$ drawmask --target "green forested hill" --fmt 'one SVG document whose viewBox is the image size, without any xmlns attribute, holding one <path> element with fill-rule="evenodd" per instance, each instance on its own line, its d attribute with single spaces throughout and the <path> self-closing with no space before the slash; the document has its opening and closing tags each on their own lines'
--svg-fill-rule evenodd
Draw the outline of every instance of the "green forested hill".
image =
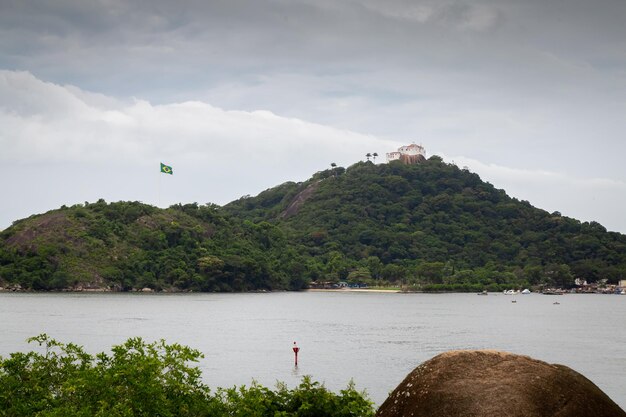
<svg viewBox="0 0 626 417">
<path fill-rule="evenodd" d="M 345 278 L 350 275 L 420 283 L 459 284 L 541 284 L 567 286 L 577 277 L 593 281 L 605 278 L 613 282 L 626 275 L 626 235 L 608 232 L 597 222 L 586 223 L 532 207 L 529 203 L 511 198 L 504 192 L 483 181 L 475 174 L 446 163 L 436 156 L 419 165 L 358 163 L 347 170 L 322 172 L 304 184 L 289 183 L 266 191 L 254 198 L 245 198 L 231 203 L 224 208 L 234 215 L 254 221 L 269 221 L 280 225 L 290 242 L 299 245 L 299 250 L 319 261 L 316 276 Z M 296 194 L 314 185 L 316 190 L 295 212 L 285 216 L 285 211 Z"/>
<path fill-rule="evenodd" d="M 0 234 L 0 283 L 5 286 L 42 290 L 68 288 L 110 288 L 114 290 L 126 290 L 145 287 L 161 290 L 235 291 L 282 289 L 301 289 L 305 283 L 301 275 L 291 273 L 290 269 L 298 257 L 292 255 L 279 229 L 267 223 L 254 224 L 223 216 L 217 206 L 177 205 L 165 210 L 135 202 L 106 203 L 102 200 L 96 203 L 66 207 L 22 220 Z"/>
<path fill-rule="evenodd" d="M 0 233 L 0 286 L 39 289 L 61 289 L 76 286 L 119 289 L 144 288 L 213 291 L 241 291 L 265 289 L 302 289 L 311 280 L 335 281 L 340 280 L 375 283 L 398 282 L 426 289 L 476 290 L 535 285 L 569 286 L 577 276 L 592 281 L 607 279 L 611 282 L 626 277 L 626 235 L 608 232 L 599 224 L 582 222 L 532 207 L 528 202 L 515 200 L 473 174 L 434 157 L 419 165 L 357 163 L 347 169 L 341 168 L 320 172 L 304 183 L 285 183 L 253 197 L 244 197 L 225 206 L 176 205 L 164 210 L 136 202 L 96 203 L 66 207 L 16 222 L 12 227 Z"/>
</svg>

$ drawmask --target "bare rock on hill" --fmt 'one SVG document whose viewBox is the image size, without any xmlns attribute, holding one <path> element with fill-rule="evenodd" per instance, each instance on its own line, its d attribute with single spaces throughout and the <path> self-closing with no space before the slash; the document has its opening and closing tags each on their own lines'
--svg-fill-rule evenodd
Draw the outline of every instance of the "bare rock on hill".
<svg viewBox="0 0 626 417">
<path fill-rule="evenodd" d="M 486 416 L 531 417 L 626 417 L 626 413 L 594 384 L 582 375 L 565 366 L 550 364 L 524 356 L 495 351 L 451 351 L 439 355 L 422 364 L 409 374 L 380 407 L 376 417 L 479 417 Z"/>
<path fill-rule="evenodd" d="M 426 158 L 422 155 L 421 154 L 413 155 L 402 154 L 400 157 L 400 161 L 403 163 L 408 165 L 413 164 L 417 164 L 422 163 L 426 161 Z"/>
<path fill-rule="evenodd" d="M 302 191 L 296 195 L 285 210 L 281 213 L 280 218 L 285 219 L 297 214 L 302 205 L 310 198 L 317 189 L 321 181 L 321 180 L 312 183 L 308 186 Z"/>
</svg>

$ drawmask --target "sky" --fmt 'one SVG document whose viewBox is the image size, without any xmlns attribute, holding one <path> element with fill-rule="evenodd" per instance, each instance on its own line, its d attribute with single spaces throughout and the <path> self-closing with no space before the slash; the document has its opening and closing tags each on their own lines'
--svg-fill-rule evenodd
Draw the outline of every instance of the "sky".
<svg viewBox="0 0 626 417">
<path fill-rule="evenodd" d="M 473 0 L 400 1 L 396 0 L 228 0 L 220 1 L 0 0 L 0 159 L 3 169 L 1 181 L 0 230 L 14 221 L 66 205 L 98 201 L 140 201 L 162 207 L 181 202 L 224 204 L 245 195 L 253 195 L 286 181 L 303 181 L 334 163 L 347 167 L 376 151 L 382 164 L 385 153 L 412 142 L 424 145 L 428 156 L 438 154 L 450 163 L 465 166 L 508 194 L 545 210 L 604 225 L 608 230 L 626 233 L 626 163 L 626 3 L 622 0 Z M 158 173 L 160 161 L 174 167 L 172 176 Z"/>
</svg>

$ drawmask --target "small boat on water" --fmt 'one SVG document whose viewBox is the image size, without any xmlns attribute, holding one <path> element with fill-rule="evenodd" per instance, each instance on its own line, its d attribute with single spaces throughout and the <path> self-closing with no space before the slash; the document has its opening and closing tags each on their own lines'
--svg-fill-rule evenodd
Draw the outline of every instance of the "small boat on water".
<svg viewBox="0 0 626 417">
<path fill-rule="evenodd" d="M 481 292 L 476 294 L 479 295 L 488 295 L 488 292 L 485 290 L 484 290 Z"/>
<path fill-rule="evenodd" d="M 556 301 L 552 303 L 554 304 L 552 305 L 559 305 L 561 304 L 557 301 Z"/>
<path fill-rule="evenodd" d="M 532 292 L 528 289 L 523 289 L 525 290 L 522 290 L 521 294 L 529 294 Z"/>
</svg>

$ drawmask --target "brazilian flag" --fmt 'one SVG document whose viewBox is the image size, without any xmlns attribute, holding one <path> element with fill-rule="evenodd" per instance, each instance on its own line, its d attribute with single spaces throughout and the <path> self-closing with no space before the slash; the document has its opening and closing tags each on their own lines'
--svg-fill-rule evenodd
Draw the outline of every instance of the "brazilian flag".
<svg viewBox="0 0 626 417">
<path fill-rule="evenodd" d="M 160 172 L 163 173 L 173 175 L 173 170 L 171 166 L 166 165 L 162 163 L 160 163 Z"/>
</svg>

